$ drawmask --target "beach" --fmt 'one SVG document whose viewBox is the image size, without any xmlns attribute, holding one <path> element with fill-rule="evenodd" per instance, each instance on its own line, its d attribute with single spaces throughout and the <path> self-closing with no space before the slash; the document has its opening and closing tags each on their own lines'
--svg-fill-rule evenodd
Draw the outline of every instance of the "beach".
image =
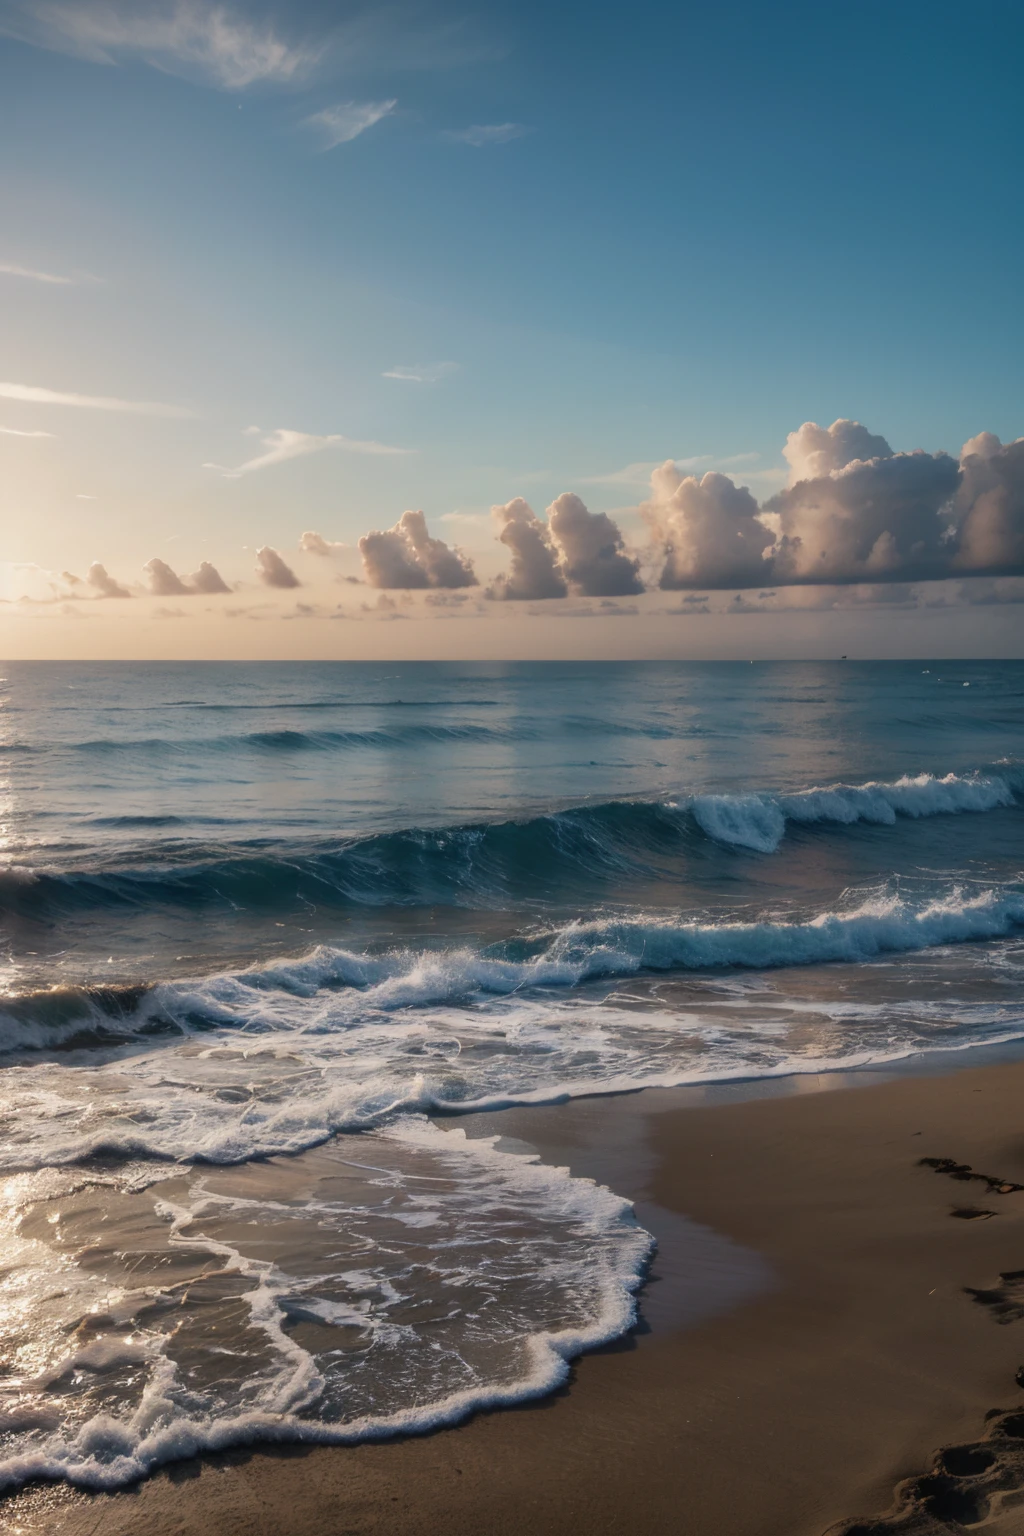
<svg viewBox="0 0 1024 1536">
<path fill-rule="evenodd" d="M 35 1486 L 12 1499 L 4 1512 L 5 1529 L 76 1536 L 174 1536 L 186 1532 L 303 1536 L 319 1533 L 463 1533 L 680 1531 L 705 1536 L 820 1536 L 836 1522 L 867 1516 L 862 1531 L 932 1533 L 963 1529 L 921 1511 L 882 1525 L 898 1482 L 929 1472 L 936 1450 L 980 1441 L 990 1410 L 1024 1407 L 1015 1373 L 1024 1360 L 1024 1323 L 1001 1322 L 998 1307 L 966 1292 L 996 1288 L 1001 1273 L 1024 1267 L 1024 1190 L 1000 1194 L 986 1179 L 1024 1184 L 1024 1060 L 971 1067 L 969 1057 L 957 1071 L 810 1078 L 750 1099 L 742 1089 L 656 1091 L 467 1119 L 462 1128 L 527 1141 L 582 1175 L 613 1176 L 661 1243 L 632 1335 L 575 1362 L 569 1386 L 532 1406 L 478 1415 L 462 1426 L 419 1438 L 350 1447 L 247 1449 L 169 1466 L 147 1482 L 109 1497 Z M 983 1529 L 1007 1534 L 1024 1530 L 1024 1505 L 1009 1490 L 994 1499 Z M 920 1163 L 923 1158 L 950 1159 L 987 1177 L 959 1179 Z M 972 1496 L 985 1477 L 945 1480 Z M 956 1211 L 992 1211 L 971 1220 Z"/>
</svg>

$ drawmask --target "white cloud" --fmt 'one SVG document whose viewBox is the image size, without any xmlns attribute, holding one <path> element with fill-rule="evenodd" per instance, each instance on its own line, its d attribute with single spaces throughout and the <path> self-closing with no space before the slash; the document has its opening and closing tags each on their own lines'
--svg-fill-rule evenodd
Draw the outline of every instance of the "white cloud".
<svg viewBox="0 0 1024 1536">
<path fill-rule="evenodd" d="M 457 370 L 458 365 L 452 362 L 442 362 L 433 365 L 415 366 L 398 365 L 382 374 L 384 378 L 414 383 L 429 384 L 437 383 Z"/>
<path fill-rule="evenodd" d="M 63 406 L 104 411 L 177 418 L 188 417 L 194 413 L 184 408 L 151 402 L 130 401 L 112 397 L 82 395 L 10 382 L 0 382 L 0 397 L 27 403 Z"/>
<path fill-rule="evenodd" d="M 339 447 L 349 452 L 374 455 L 404 455 L 408 450 L 370 441 L 357 440 L 338 434 L 320 436 L 288 429 L 277 429 L 264 435 L 262 439 L 266 452 L 233 468 L 207 462 L 202 467 L 219 471 L 227 478 L 236 478 L 296 458 L 319 452 L 332 447 Z"/>
<path fill-rule="evenodd" d="M 480 124 L 457 130 L 446 130 L 442 136 L 449 140 L 462 143 L 475 147 L 482 147 L 507 143 L 526 134 L 531 130 L 525 125 L 513 122 L 508 122 L 501 124 Z"/>
<path fill-rule="evenodd" d="M 374 102 L 345 102 L 322 110 L 304 119 L 304 125 L 311 128 L 322 136 L 322 149 L 327 150 L 352 141 L 386 117 L 392 115 L 397 105 L 397 99 Z"/>
<path fill-rule="evenodd" d="M 367 582 L 374 587 L 396 589 L 439 588 L 451 589 L 477 585 L 477 580 L 470 561 L 456 549 L 429 535 L 424 514 L 420 511 L 406 511 L 393 528 L 382 531 L 373 530 L 358 540 Z"/>
<path fill-rule="evenodd" d="M 477 513 L 465 513 L 457 511 L 453 511 L 440 516 L 438 521 L 459 525 L 470 526 L 484 526 L 490 524 L 490 519 L 487 514 Z"/>
<path fill-rule="evenodd" d="M 100 597 L 109 598 L 129 598 L 131 594 L 128 589 L 111 577 L 104 566 L 98 562 L 94 562 L 90 567 L 86 576 L 86 581 L 97 590 Z"/>
<path fill-rule="evenodd" d="M 154 557 L 143 568 L 148 578 L 150 592 L 157 596 L 210 595 L 218 593 L 228 593 L 230 589 L 214 566 L 203 560 L 198 570 L 187 577 L 180 576 L 164 560 Z"/>
<path fill-rule="evenodd" d="M 969 440 L 961 450 L 961 483 L 958 500 L 964 512 L 960 533 L 960 547 L 956 562 L 964 570 L 1024 569 L 1024 437 L 1004 445 L 996 435 L 984 432 Z"/>
<path fill-rule="evenodd" d="M 256 573 L 267 586 L 280 589 L 292 589 L 302 584 L 277 550 L 270 546 L 263 546 L 256 551 Z"/>
<path fill-rule="evenodd" d="M 0 265 L 0 274 L 32 280 L 51 285 L 70 285 L 74 282 L 72 278 L 27 268 L 16 264 L 4 263 Z"/>
<path fill-rule="evenodd" d="M 299 542 L 299 547 L 302 552 L 328 558 L 349 547 L 343 542 L 326 540 L 318 531 L 308 530 L 301 535 Z"/>
<path fill-rule="evenodd" d="M 257 22 L 229 6 L 193 0 L 85 0 L 11 0 L 0 19 L 0 33 L 31 44 L 107 66 L 135 57 L 165 72 L 203 77 L 228 90 L 239 90 L 261 81 L 292 83 L 302 79 L 320 55 L 321 48 L 289 44 L 269 22 Z"/>
<path fill-rule="evenodd" d="M 52 438 L 54 434 L 41 430 L 24 430 L 5 427 L 0 427 L 0 435 L 7 435 L 26 438 Z"/>
<path fill-rule="evenodd" d="M 771 578 L 763 556 L 773 543 L 773 535 L 760 519 L 758 504 L 749 491 L 718 472 L 709 471 L 700 478 L 683 475 L 671 459 L 653 473 L 651 498 L 640 507 L 656 544 L 665 554 L 659 585 L 665 590 L 757 584 Z"/>
<path fill-rule="evenodd" d="M 790 483 L 818 479 L 844 468 L 856 460 L 865 460 L 892 456 L 892 449 L 883 437 L 872 434 L 858 421 L 840 418 L 826 429 L 813 422 L 806 422 L 788 436 L 782 453 L 790 466 Z"/>
</svg>

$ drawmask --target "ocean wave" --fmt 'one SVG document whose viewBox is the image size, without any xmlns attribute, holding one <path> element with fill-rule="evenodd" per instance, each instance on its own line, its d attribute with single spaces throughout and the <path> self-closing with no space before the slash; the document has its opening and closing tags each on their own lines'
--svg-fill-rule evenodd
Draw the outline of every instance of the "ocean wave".
<svg viewBox="0 0 1024 1536">
<path fill-rule="evenodd" d="M 73 1044 L 89 1044 L 169 1030 L 278 1027 L 282 999 L 329 998 L 323 1014 L 301 1016 L 304 1033 L 335 1032 L 404 1011 L 554 990 L 570 990 L 597 979 L 626 977 L 643 972 L 761 970 L 835 963 L 864 963 L 882 956 L 1009 937 L 1024 926 L 1024 889 L 949 883 L 932 890 L 914 890 L 914 882 L 895 880 L 867 892 L 851 892 L 839 907 L 804 918 L 767 915 L 756 921 L 705 921 L 667 916 L 599 917 L 527 932 L 484 948 L 393 949 L 376 954 L 320 945 L 304 956 L 192 981 L 121 987 L 78 987 L 36 991 L 0 1001 L 0 1048 L 7 1051 Z"/>
<path fill-rule="evenodd" d="M 776 853 L 788 826 L 845 828 L 860 823 L 892 827 L 899 821 L 1013 808 L 1024 781 L 1020 768 L 964 774 L 908 776 L 892 782 L 808 788 L 787 793 L 708 795 L 660 801 L 615 801 L 579 806 L 518 820 L 407 828 L 360 837 L 205 842 L 189 837 L 117 847 L 90 856 L 95 861 L 33 866 L 26 863 L 0 870 L 0 911 L 54 921 L 71 911 L 106 907 L 269 910 L 301 903 L 367 907 L 437 905 L 487 908 L 517 900 L 548 901 L 650 880 L 678 882 L 692 859 L 706 860 L 709 844 L 724 856 Z M 159 828 L 159 818 L 124 818 L 121 827 Z"/>
<path fill-rule="evenodd" d="M 861 822 L 892 826 L 899 815 L 913 819 L 966 812 L 983 812 L 1015 804 L 1014 790 L 1008 778 L 995 773 L 949 774 L 940 778 L 930 774 L 906 775 L 895 781 L 811 788 L 788 794 L 709 795 L 696 797 L 691 805 L 694 818 L 707 835 L 720 842 L 767 853 L 776 851 L 785 833 L 787 822 L 807 825 L 817 823 L 848 825 Z"/>
<path fill-rule="evenodd" d="M 502 723 L 464 723 L 398 722 L 384 726 L 312 729 L 289 727 L 215 735 L 145 736 L 120 736 L 48 741 L 13 741 L 0 745 L 0 751 L 47 756 L 51 754 L 122 757 L 166 754 L 219 757 L 243 752 L 262 753 L 288 753 L 402 749 L 433 744 L 529 742 L 544 739 L 546 732 L 531 716 Z M 653 725 L 635 726 L 593 717 L 561 715 L 557 724 L 562 735 L 666 739 L 676 734 L 668 727 Z"/>
</svg>

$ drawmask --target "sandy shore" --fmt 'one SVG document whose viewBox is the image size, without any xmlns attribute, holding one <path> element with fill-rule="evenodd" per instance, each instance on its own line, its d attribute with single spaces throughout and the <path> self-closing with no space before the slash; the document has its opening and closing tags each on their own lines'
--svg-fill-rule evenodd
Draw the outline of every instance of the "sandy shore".
<svg viewBox="0 0 1024 1536">
<path fill-rule="evenodd" d="M 1024 1409 L 1024 1393 L 1014 1380 L 1024 1349 L 1024 1279 L 978 1301 L 964 1287 L 993 1291 L 1002 1272 L 1024 1269 L 1024 1191 L 998 1192 L 998 1183 L 1024 1183 L 1024 1061 L 935 1075 L 872 1079 L 824 1093 L 808 1080 L 784 1096 L 700 1104 L 700 1094 L 658 1092 L 473 1119 L 467 1128 L 521 1138 L 631 1197 L 662 1245 L 636 1334 L 578 1362 L 569 1388 L 534 1407 L 482 1415 L 462 1427 L 418 1440 L 346 1449 L 241 1453 L 173 1467 L 136 1490 L 95 1498 L 58 1489 L 26 1490 L 0 1512 L 4 1530 L 72 1536 L 377 1536 L 512 1536 L 521 1533 L 682 1533 L 686 1536 L 819 1536 L 836 1521 L 867 1516 L 857 1536 L 891 1531 L 922 1536 L 971 1528 L 1004 1536 L 1024 1531 L 1024 1504 L 987 1490 L 1017 1482 L 1024 1441 L 1008 1438 L 989 1410 Z M 991 1435 L 980 1454 L 949 1459 L 949 1468 L 981 1477 L 943 1476 L 923 1486 L 895 1523 L 879 1522 L 900 1480 L 927 1472 L 938 1447 L 977 1441 Z M 952 1159 L 992 1177 L 995 1185 L 920 1166 L 923 1157 Z"/>
</svg>

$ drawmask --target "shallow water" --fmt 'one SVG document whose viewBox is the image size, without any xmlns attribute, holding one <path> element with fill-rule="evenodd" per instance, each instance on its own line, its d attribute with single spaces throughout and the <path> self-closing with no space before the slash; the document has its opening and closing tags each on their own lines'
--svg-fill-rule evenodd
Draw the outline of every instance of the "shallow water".
<svg viewBox="0 0 1024 1536">
<path fill-rule="evenodd" d="M 1024 1038 L 1024 663 L 934 664 L 609 664 L 9 665 L 0 715 L 2 965 L 0 1107 L 5 1262 L 0 1278 L 0 1477 L 9 1486 L 39 1474 L 112 1487 L 192 1449 L 263 1437 L 343 1440 L 404 1431 L 551 1388 L 575 1351 L 628 1327 L 650 1241 L 616 1195 L 484 1140 L 439 1131 L 426 1116 L 640 1087 L 810 1073 Z"/>
</svg>

